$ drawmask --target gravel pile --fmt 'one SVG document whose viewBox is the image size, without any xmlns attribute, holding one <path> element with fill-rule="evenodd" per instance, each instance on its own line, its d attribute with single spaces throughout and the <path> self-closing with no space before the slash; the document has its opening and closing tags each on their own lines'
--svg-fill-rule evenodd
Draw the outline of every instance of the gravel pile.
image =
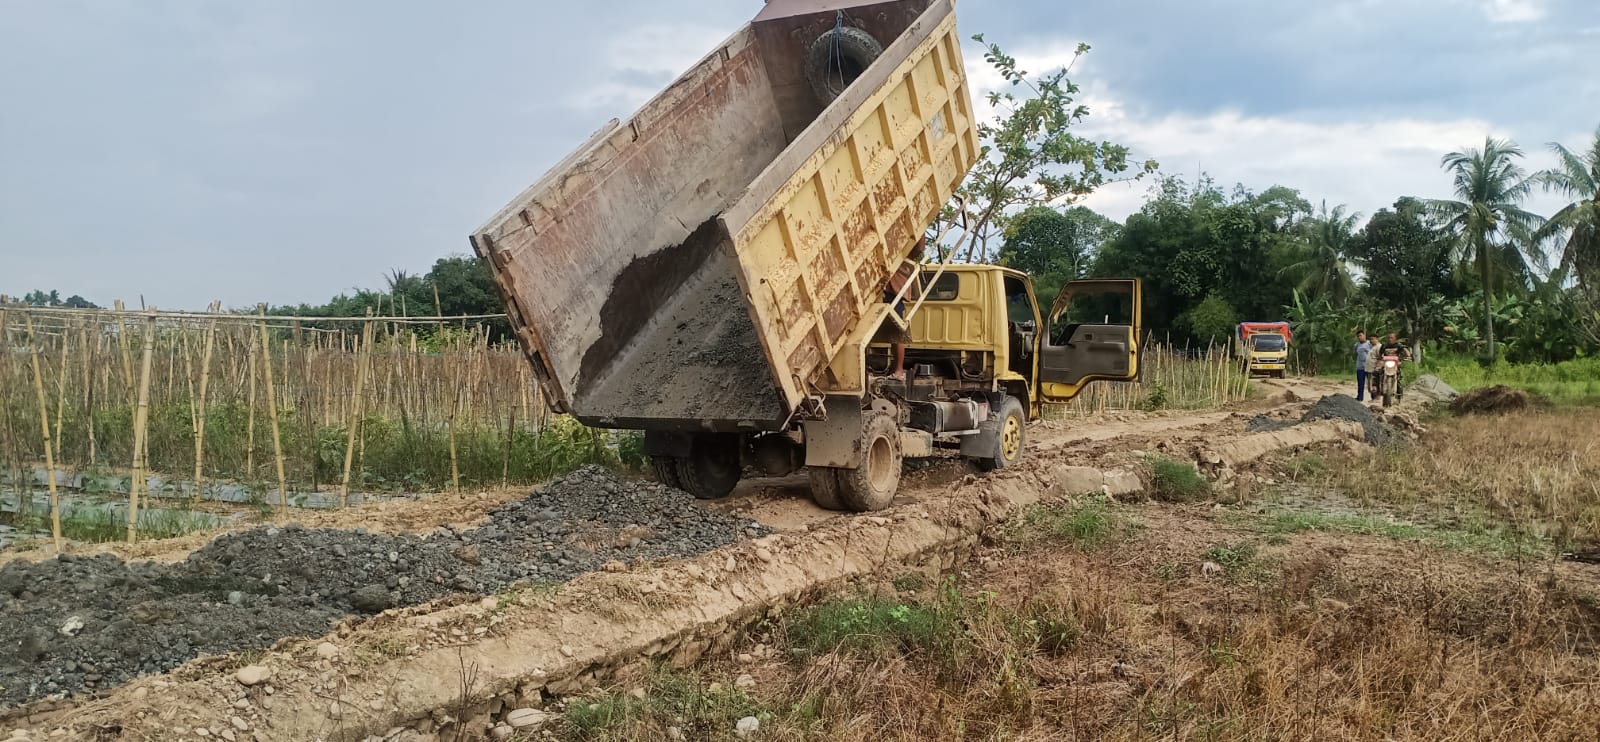
<svg viewBox="0 0 1600 742">
<path fill-rule="evenodd" d="M 1270 418 L 1266 416 L 1255 416 L 1246 422 L 1246 431 L 1250 433 L 1269 432 L 1286 429 L 1298 424 L 1299 420 L 1276 418 Z"/>
<path fill-rule="evenodd" d="M 562 582 L 613 560 L 631 561 L 698 554 L 768 530 L 758 524 L 701 509 L 685 492 L 646 482 L 626 482 L 591 466 L 491 512 L 489 521 L 478 529 L 439 529 L 423 536 L 374 534 L 359 530 L 308 529 L 293 525 L 224 535 L 178 564 L 129 563 L 109 555 L 60 558 L 37 563 L 15 562 L 0 567 L 0 708 L 55 694 L 114 687 L 140 674 L 166 671 L 198 656 L 268 647 L 285 636 L 322 636 L 341 617 L 422 603 L 456 593 L 487 594 L 518 582 Z"/>
<path fill-rule="evenodd" d="M 1362 425 L 1366 442 L 1377 447 L 1400 440 L 1394 430 L 1376 418 L 1369 408 L 1348 395 L 1335 394 L 1325 396 L 1316 402 L 1301 419 L 1301 423 L 1319 420 L 1340 420 L 1356 422 Z"/>
</svg>

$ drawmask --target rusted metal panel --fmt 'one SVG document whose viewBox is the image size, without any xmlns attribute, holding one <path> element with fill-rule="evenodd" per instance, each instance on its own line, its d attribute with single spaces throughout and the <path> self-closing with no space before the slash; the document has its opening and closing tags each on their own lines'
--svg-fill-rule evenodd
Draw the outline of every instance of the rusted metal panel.
<svg viewBox="0 0 1600 742">
<path fill-rule="evenodd" d="M 745 308 L 716 216 L 786 144 L 752 35 L 745 28 L 625 122 L 609 128 L 539 181 L 481 229 L 472 244 L 488 261 L 507 300 L 520 342 L 533 360 L 549 398 L 591 424 L 642 427 L 736 427 L 773 427 L 787 416 Z M 663 324 L 676 338 L 680 342 L 662 342 Z"/>
<path fill-rule="evenodd" d="M 488 260 L 522 343 L 552 404 L 591 424 L 644 429 L 764 430 L 779 429 L 817 390 L 861 386 L 829 379 L 824 370 L 843 344 L 883 317 L 882 287 L 890 272 L 910 251 L 972 165 L 978 148 L 950 0 L 896 0 L 874 3 L 777 0 L 629 119 L 608 125 L 483 226 L 471 242 Z M 804 53 L 817 36 L 842 21 L 866 30 L 885 44 L 885 52 L 826 109 L 804 87 Z"/>
</svg>

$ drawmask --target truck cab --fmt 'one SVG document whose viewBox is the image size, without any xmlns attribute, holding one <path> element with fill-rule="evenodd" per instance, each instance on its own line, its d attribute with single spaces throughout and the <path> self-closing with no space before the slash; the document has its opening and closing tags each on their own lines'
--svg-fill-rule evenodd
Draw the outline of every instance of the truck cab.
<svg viewBox="0 0 1600 742">
<path fill-rule="evenodd" d="M 829 396 L 825 415 L 802 423 L 805 463 L 810 472 L 814 498 L 825 507 L 870 511 L 887 505 L 898 482 L 900 459 L 933 456 L 940 449 L 956 450 L 984 472 L 1007 467 L 1019 460 L 1026 446 L 1026 423 L 1040 418 L 1044 404 L 1069 402 L 1093 381 L 1134 381 L 1139 377 L 1140 283 L 1137 279 L 1103 279 L 1069 282 L 1047 308 L 1038 301 L 1028 274 L 994 265 L 923 266 L 917 295 L 896 312 L 905 322 L 884 322 L 865 352 L 866 402 L 852 395 Z M 904 366 L 896 370 L 897 345 L 904 347 Z M 884 452 L 873 452 L 882 440 Z M 855 431 L 866 430 L 865 441 Z"/>
<path fill-rule="evenodd" d="M 1248 375 L 1259 374 L 1282 379 L 1286 374 L 1289 350 L 1292 335 L 1290 327 L 1286 322 L 1264 323 L 1251 322 L 1239 324 L 1238 334 L 1245 370 Z"/>
<path fill-rule="evenodd" d="M 907 380 L 920 376 L 949 380 L 941 386 L 953 392 L 1002 392 L 1020 402 L 1030 420 L 1039 419 L 1043 404 L 1069 402 L 1092 380 L 1131 381 L 1138 377 L 1139 282 L 1135 279 L 1086 280 L 1068 283 L 1049 306 L 1040 307 L 1029 275 L 1013 269 L 990 265 L 950 265 L 940 272 L 931 267 L 923 269 L 921 306 L 911 305 L 905 357 Z M 880 374 L 892 373 L 891 343 L 874 343 L 868 370 Z"/>
</svg>

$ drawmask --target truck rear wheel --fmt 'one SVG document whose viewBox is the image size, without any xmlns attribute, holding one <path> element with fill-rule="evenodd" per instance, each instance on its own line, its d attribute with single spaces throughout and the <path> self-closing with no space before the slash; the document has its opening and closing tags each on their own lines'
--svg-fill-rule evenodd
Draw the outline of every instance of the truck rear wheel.
<svg viewBox="0 0 1600 742">
<path fill-rule="evenodd" d="M 893 502 L 901 478 L 902 454 L 898 427 L 893 419 L 883 414 L 871 414 L 865 423 L 862 436 L 862 458 L 858 467 L 851 469 L 836 469 L 839 500 L 846 510 L 857 512 L 877 511 L 886 508 Z"/>
<path fill-rule="evenodd" d="M 816 505 L 824 509 L 836 511 L 843 510 L 844 506 L 839 495 L 839 483 L 838 474 L 840 470 L 835 468 L 819 467 L 808 467 L 807 471 L 809 480 L 811 498 Z"/>
<path fill-rule="evenodd" d="M 1019 460 L 1026 444 L 1026 414 L 1019 400 L 1007 395 L 1001 404 L 998 415 L 980 425 L 980 435 L 993 436 L 994 444 L 992 452 L 986 455 L 972 458 L 973 463 L 983 472 L 1007 468 Z"/>
<path fill-rule="evenodd" d="M 699 499 L 720 499 L 730 495 L 742 474 L 742 469 L 737 438 L 714 435 L 696 436 L 691 446 L 689 458 L 677 459 L 677 475 L 683 489 Z"/>
<path fill-rule="evenodd" d="M 666 486 L 678 489 L 684 489 L 683 485 L 678 473 L 678 469 L 680 462 L 678 458 L 670 456 L 655 455 L 650 457 L 651 470 L 656 481 Z"/>
</svg>

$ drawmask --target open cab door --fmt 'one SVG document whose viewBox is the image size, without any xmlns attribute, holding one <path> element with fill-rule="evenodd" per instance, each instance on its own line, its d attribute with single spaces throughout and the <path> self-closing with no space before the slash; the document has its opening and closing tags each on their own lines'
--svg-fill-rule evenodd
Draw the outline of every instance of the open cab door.
<svg viewBox="0 0 1600 742">
<path fill-rule="evenodd" d="M 1094 279 L 1069 282 L 1062 288 L 1051 308 L 1044 332 L 1040 336 L 1039 384 L 1041 401 L 1060 403 L 1071 401 L 1090 382 L 1095 380 L 1132 381 L 1139 379 L 1140 368 L 1138 342 L 1141 330 L 1141 286 L 1138 279 Z"/>
</svg>

